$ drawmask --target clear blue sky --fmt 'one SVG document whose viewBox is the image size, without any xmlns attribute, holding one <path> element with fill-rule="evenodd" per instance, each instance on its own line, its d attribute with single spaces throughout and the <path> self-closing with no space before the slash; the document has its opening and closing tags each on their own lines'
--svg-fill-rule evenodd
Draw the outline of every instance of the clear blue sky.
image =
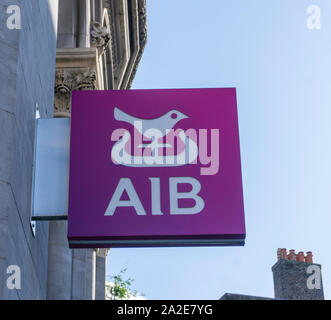
<svg viewBox="0 0 331 320">
<path fill-rule="evenodd" d="M 278 247 L 313 252 L 316 263 L 322 264 L 322 274 L 326 298 L 331 298 L 331 246 L 329 236 L 331 230 L 331 1 L 327 0 L 171 0 L 164 1 L 148 0 L 148 43 L 134 83 L 133 89 L 233 87 L 237 88 L 247 239 L 245 247 L 128 249 L 111 249 L 107 263 L 107 275 L 116 274 L 123 267 L 128 267 L 127 276 L 135 279 L 134 288 L 144 293 L 147 299 L 218 299 L 226 292 L 274 297 L 271 267 L 276 261 L 276 251 Z M 309 30 L 306 25 L 307 17 L 306 8 L 313 3 L 321 7 L 321 30 Z"/>
</svg>

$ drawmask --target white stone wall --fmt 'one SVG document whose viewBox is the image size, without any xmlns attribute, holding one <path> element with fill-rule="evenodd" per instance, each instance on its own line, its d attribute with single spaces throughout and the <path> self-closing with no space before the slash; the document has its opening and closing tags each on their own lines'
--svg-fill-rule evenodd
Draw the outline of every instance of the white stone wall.
<svg viewBox="0 0 331 320">
<path fill-rule="evenodd" d="M 35 123 L 35 105 L 39 105 L 41 117 L 52 117 L 53 113 L 54 81 L 56 46 L 56 34 L 54 28 L 56 21 L 52 19 L 50 7 L 56 16 L 56 4 L 49 5 L 47 0 L 0 0 L 0 150 L 0 299 L 45 299 L 47 287 L 48 233 L 48 222 L 38 222 L 36 235 L 34 238 L 30 227 L 32 171 Z M 9 30 L 6 25 L 7 18 L 6 7 L 13 4 L 18 5 L 21 10 L 21 30 Z M 9 265 L 18 265 L 21 269 L 21 290 L 9 290 L 6 285 L 7 274 L 6 270 Z"/>
</svg>

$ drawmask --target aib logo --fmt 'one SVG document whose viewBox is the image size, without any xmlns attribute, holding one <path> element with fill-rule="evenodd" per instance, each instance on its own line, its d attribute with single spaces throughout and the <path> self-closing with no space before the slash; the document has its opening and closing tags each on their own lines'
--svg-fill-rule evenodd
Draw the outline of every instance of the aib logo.
<svg viewBox="0 0 331 320">
<path fill-rule="evenodd" d="M 114 108 L 114 119 L 119 123 L 124 122 L 132 125 L 133 137 L 129 131 L 123 128 L 116 129 L 112 132 L 111 139 L 114 143 L 111 152 L 111 160 L 116 165 L 140 168 L 165 168 L 200 165 L 200 175 L 216 175 L 219 171 L 219 129 L 191 129 L 184 130 L 179 128 L 175 129 L 176 125 L 188 119 L 189 115 L 182 112 L 177 108 L 171 110 L 159 117 L 150 119 L 138 118 L 123 111 L 118 108 Z M 205 208 L 205 201 L 199 194 L 201 187 L 199 179 L 192 177 L 169 177 L 170 214 L 198 214 Z M 130 178 L 121 178 L 104 215 L 114 215 L 117 207 L 134 207 L 137 215 L 146 215 L 146 211 L 141 202 Z M 151 201 L 152 215 L 163 215 L 161 208 L 161 185 L 160 178 L 155 176 L 148 178 L 151 185 Z M 181 199 L 193 199 L 196 204 L 192 207 L 180 208 L 177 203 Z M 179 184 L 189 184 L 191 188 L 190 192 L 179 192 Z M 120 200 L 125 191 L 130 200 Z"/>
<path fill-rule="evenodd" d="M 200 163 L 202 167 L 200 171 L 200 175 L 214 175 L 218 173 L 219 169 L 219 129 L 210 129 L 210 140 L 208 143 L 208 129 L 202 129 L 173 129 L 178 123 L 186 120 L 189 116 L 176 109 L 171 110 L 165 114 L 157 118 L 151 119 L 144 119 L 138 118 L 126 113 L 116 107 L 114 110 L 114 118 L 118 121 L 123 121 L 132 125 L 134 132 L 133 140 L 128 130 L 121 128 L 114 130 L 110 139 L 116 142 L 113 146 L 111 153 L 111 158 L 114 164 L 132 167 L 175 167 L 189 165 L 196 165 Z M 210 147 L 210 156 L 208 156 L 207 149 L 208 144 Z"/>
</svg>

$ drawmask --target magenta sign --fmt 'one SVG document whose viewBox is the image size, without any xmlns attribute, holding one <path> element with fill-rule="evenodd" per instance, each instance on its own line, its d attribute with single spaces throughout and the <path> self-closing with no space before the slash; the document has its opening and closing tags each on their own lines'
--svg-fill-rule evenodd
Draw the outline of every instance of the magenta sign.
<svg viewBox="0 0 331 320">
<path fill-rule="evenodd" d="M 73 92 L 72 102 L 68 229 L 68 238 L 71 247 L 121 247 L 243 245 L 245 237 L 245 227 L 237 112 L 236 99 L 236 90 L 232 88 L 224 89 L 190 89 L 91 91 Z"/>
</svg>

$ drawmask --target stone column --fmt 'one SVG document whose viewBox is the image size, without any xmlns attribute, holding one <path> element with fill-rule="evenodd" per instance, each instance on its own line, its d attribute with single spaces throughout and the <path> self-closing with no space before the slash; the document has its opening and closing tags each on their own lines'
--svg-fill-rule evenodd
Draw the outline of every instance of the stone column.
<svg viewBox="0 0 331 320">
<path fill-rule="evenodd" d="M 76 0 L 59 0 L 59 4 L 58 27 L 58 31 L 57 48 L 75 48 L 77 41 L 77 5 Z"/>
<path fill-rule="evenodd" d="M 84 249 L 75 249 L 77 250 L 72 250 L 72 267 L 71 290 L 71 299 L 76 300 L 84 300 L 85 298 L 86 284 L 85 278 L 86 268 L 86 250 Z"/>
<path fill-rule="evenodd" d="M 90 2 L 90 16 L 91 20 L 95 20 L 95 0 L 89 0 Z"/>
<path fill-rule="evenodd" d="M 91 17 L 90 4 L 90 0 L 79 0 L 78 3 L 78 36 L 77 47 L 82 48 L 89 48 L 90 46 L 90 25 Z"/>
<path fill-rule="evenodd" d="M 71 295 L 72 300 L 95 300 L 95 290 L 96 268 L 96 253 L 94 249 L 73 249 L 72 262 L 72 272 Z"/>
<path fill-rule="evenodd" d="M 94 0 L 95 16 L 93 20 L 100 22 L 101 22 L 102 18 L 103 8 L 102 4 L 102 0 Z"/>
<path fill-rule="evenodd" d="M 95 299 L 98 300 L 105 300 L 105 292 L 106 272 L 106 258 L 108 253 L 108 249 L 97 249 L 96 262 L 96 286 Z"/>
<path fill-rule="evenodd" d="M 50 221 L 49 233 L 48 256 L 47 292 L 47 300 L 67 300 L 71 299 L 71 282 L 72 260 L 72 251 L 69 249 L 67 237 L 67 221 Z"/>
<path fill-rule="evenodd" d="M 96 253 L 95 249 L 86 249 L 86 271 L 85 275 L 86 287 L 85 295 L 87 300 L 95 300 L 95 289 L 96 280 L 95 282 L 96 276 Z M 79 249 L 74 249 L 77 250 Z"/>
</svg>

